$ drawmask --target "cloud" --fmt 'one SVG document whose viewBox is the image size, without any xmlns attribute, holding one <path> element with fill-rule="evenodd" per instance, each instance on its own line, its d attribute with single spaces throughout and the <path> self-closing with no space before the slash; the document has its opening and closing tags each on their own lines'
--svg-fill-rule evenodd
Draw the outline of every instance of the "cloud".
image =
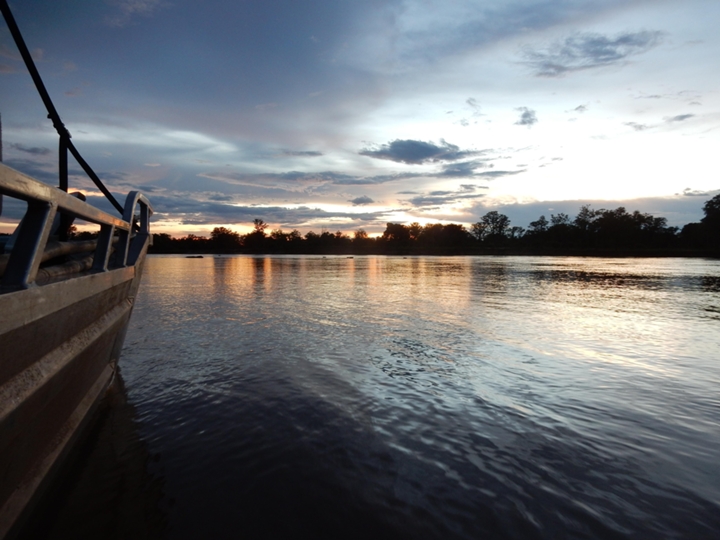
<svg viewBox="0 0 720 540">
<path fill-rule="evenodd" d="M 36 179 L 52 185 L 57 184 L 58 180 L 58 176 L 55 162 L 52 165 L 46 166 L 30 159 L 5 159 L 4 164 L 23 173 L 24 174 Z"/>
<path fill-rule="evenodd" d="M 573 109 L 576 112 L 582 113 L 587 111 L 588 109 L 589 108 L 585 105 L 580 105 Z"/>
<path fill-rule="evenodd" d="M 531 126 L 538 122 L 535 111 L 530 109 L 526 107 L 520 107 L 515 110 L 521 111 L 521 115 L 519 120 L 514 125 L 522 125 Z"/>
<path fill-rule="evenodd" d="M 414 140 L 402 140 L 398 139 L 387 144 L 382 145 L 374 149 L 364 149 L 358 154 L 374 158 L 409 164 L 421 164 L 429 162 L 448 161 L 454 161 L 477 155 L 483 152 L 466 150 L 461 151 L 458 146 L 448 143 L 442 138 L 439 145 L 429 142 Z"/>
<path fill-rule="evenodd" d="M 433 191 L 427 194 L 418 196 L 411 198 L 408 202 L 415 207 L 419 208 L 436 207 L 449 204 L 456 204 L 464 201 L 477 199 L 486 197 L 486 193 L 479 193 L 473 192 L 477 189 L 485 189 L 481 186 L 470 186 L 466 185 L 455 191 Z M 476 188 L 471 191 L 467 188 L 470 187 Z"/>
<path fill-rule="evenodd" d="M 10 143 L 9 147 L 19 151 L 33 155 L 46 155 L 50 153 L 50 149 L 43 147 L 27 147 L 23 145 L 16 143 Z"/>
<path fill-rule="evenodd" d="M 517 171 L 488 171 L 474 174 L 476 175 L 473 176 L 480 177 L 495 178 L 499 178 L 505 176 L 510 176 L 519 174 L 525 172 L 525 168 Z"/>
<path fill-rule="evenodd" d="M 198 175 L 205 178 L 236 185 L 242 185 L 266 188 L 276 188 L 280 187 L 289 190 L 298 191 L 306 188 L 328 184 L 346 185 L 351 184 L 371 184 L 382 183 L 375 177 L 366 177 L 356 176 L 330 171 L 311 172 L 290 171 L 279 173 L 262 173 L 210 172 Z"/>
<path fill-rule="evenodd" d="M 324 155 L 320 152 L 316 151 L 301 151 L 283 150 L 281 154 L 285 156 L 298 157 L 317 157 Z"/>
<path fill-rule="evenodd" d="M 11 48 L 4 44 L 0 44 L 0 57 L 6 58 L 12 60 L 21 60 L 22 58 L 19 52 L 15 48 Z"/>
<path fill-rule="evenodd" d="M 481 107 L 475 98 L 471 97 L 467 99 L 465 103 L 470 107 L 473 112 L 472 113 L 472 117 L 475 118 L 479 117 L 484 115 L 480 112 Z"/>
<path fill-rule="evenodd" d="M 634 122 L 625 122 L 624 125 L 626 125 L 632 128 L 636 131 L 643 131 L 647 129 L 652 128 L 653 126 L 645 124 L 641 124 Z"/>
<path fill-rule="evenodd" d="M 167 4 L 162 0 L 108 0 L 110 4 L 116 8 L 116 12 L 106 17 L 105 21 L 108 25 L 116 27 L 122 27 L 128 24 L 137 16 L 144 16 L 146 17 L 151 15 L 160 8 Z"/>
<path fill-rule="evenodd" d="M 351 203 L 355 206 L 369 204 L 376 202 L 371 198 L 367 196 L 361 196 L 356 198 L 349 201 Z"/>
<path fill-rule="evenodd" d="M 4 64 L 0 63 L 0 73 L 4 74 L 8 74 L 16 72 L 15 68 L 7 64 Z"/>
<path fill-rule="evenodd" d="M 664 122 L 668 124 L 685 121 L 696 116 L 693 114 L 683 114 L 678 116 L 668 117 L 664 118 Z M 648 124 L 644 124 L 633 122 L 626 122 L 623 124 L 632 128 L 636 131 L 642 131 L 654 128 L 658 126 Z"/>
<path fill-rule="evenodd" d="M 171 195 L 153 195 L 152 202 L 155 209 L 155 219 L 162 221 L 165 217 L 179 221 L 185 225 L 208 225 L 223 223 L 230 225 L 237 224 L 251 224 L 254 218 L 258 218 L 281 228 L 338 227 L 338 223 L 342 223 L 342 229 L 364 226 L 384 224 L 388 213 L 394 211 L 358 212 L 328 211 L 310 206 L 287 207 L 275 205 L 271 206 L 223 204 L 223 201 L 216 201 L 217 195 L 211 195 L 210 200 L 197 200 L 197 194 L 184 193 L 178 192 Z M 101 196 L 88 196 L 91 204 L 102 207 L 107 205 Z"/>
<path fill-rule="evenodd" d="M 456 178 L 457 177 L 470 177 L 475 175 L 476 169 L 488 167 L 485 162 L 474 160 L 475 161 L 470 161 L 448 164 L 443 166 L 443 171 L 436 176 Z"/>
<path fill-rule="evenodd" d="M 632 33 L 628 32 L 611 37 L 595 33 L 579 33 L 552 44 L 547 48 L 534 50 L 527 46 L 523 52 L 525 63 L 534 69 L 536 76 L 547 77 L 559 77 L 568 73 L 607 66 L 624 62 L 627 58 L 646 52 L 662 42 L 663 32 L 655 31 L 641 31 Z"/>
<path fill-rule="evenodd" d="M 22 61 L 22 56 L 16 48 L 0 44 L 0 56 L 11 60 Z M 44 54 L 44 49 L 36 48 L 29 52 L 34 61 L 39 62 L 43 60 Z"/>
<path fill-rule="evenodd" d="M 665 119 L 666 122 L 670 123 L 677 122 L 681 122 L 689 119 L 695 116 L 694 114 L 682 114 L 684 115 L 679 115 Z"/>
<path fill-rule="evenodd" d="M 694 190 L 690 188 L 685 188 L 682 193 L 683 196 L 696 197 L 694 196 L 710 197 L 711 193 L 706 191 Z"/>
</svg>

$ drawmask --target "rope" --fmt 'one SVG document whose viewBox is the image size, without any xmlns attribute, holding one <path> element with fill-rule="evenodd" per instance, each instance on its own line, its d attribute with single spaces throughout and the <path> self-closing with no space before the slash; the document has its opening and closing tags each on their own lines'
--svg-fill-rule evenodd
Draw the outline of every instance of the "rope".
<svg viewBox="0 0 720 540">
<path fill-rule="evenodd" d="M 102 182 L 93 170 L 82 157 L 71 141 L 71 135 L 63 123 L 48 93 L 12 14 L 6 0 L 0 0 L 0 9 L 27 68 L 45 106 L 48 112 L 48 116 L 62 141 L 61 147 L 65 146 L 90 178 L 122 216 L 123 208 Z"/>
</svg>

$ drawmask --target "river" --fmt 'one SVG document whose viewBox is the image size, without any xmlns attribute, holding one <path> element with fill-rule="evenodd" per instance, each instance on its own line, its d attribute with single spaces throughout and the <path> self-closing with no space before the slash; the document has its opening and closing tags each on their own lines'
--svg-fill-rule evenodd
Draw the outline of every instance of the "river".
<svg viewBox="0 0 720 540">
<path fill-rule="evenodd" d="M 720 538 L 720 261 L 693 259 L 615 259 L 548 257 L 435 257 L 207 256 L 199 260 L 175 256 L 150 256 L 120 362 L 132 431 L 125 454 L 142 457 L 137 488 L 146 495 L 142 508 L 131 508 L 142 496 L 115 494 L 117 479 L 133 477 L 116 464 L 94 478 L 115 477 L 113 488 L 97 480 L 85 503 L 59 510 L 48 536 L 92 537 L 87 500 L 109 499 L 96 521 L 113 531 L 133 529 L 136 538 L 425 538 L 429 539 Z M 98 451 L 89 449 L 81 467 L 92 467 Z"/>
</svg>

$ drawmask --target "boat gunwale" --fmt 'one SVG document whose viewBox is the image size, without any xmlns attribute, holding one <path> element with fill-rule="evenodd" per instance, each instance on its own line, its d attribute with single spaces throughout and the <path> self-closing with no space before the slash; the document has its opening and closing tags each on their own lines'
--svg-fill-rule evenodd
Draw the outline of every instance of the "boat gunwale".
<svg viewBox="0 0 720 540">
<path fill-rule="evenodd" d="M 127 196 L 122 219 L 113 216 L 61 190 L 34 179 L 0 163 L 0 196 L 5 195 L 27 202 L 27 209 L 16 230 L 17 238 L 10 252 L 6 267 L 0 276 L 0 294 L 34 287 L 47 244 L 50 240 L 56 215 L 60 214 L 82 219 L 101 226 L 91 266 L 91 272 L 106 272 L 113 268 L 134 266 L 147 243 L 152 241 L 149 229 L 149 222 L 153 209 L 148 199 L 138 191 L 131 191 Z M 111 262 L 112 249 L 116 250 Z"/>
<path fill-rule="evenodd" d="M 130 231 L 132 225 L 125 220 L 107 213 L 55 187 L 36 180 L 0 162 L 0 193 L 7 196 L 29 202 L 41 202 L 57 206 L 57 211 L 63 211 L 83 220 L 100 225 L 110 225 L 119 230 Z M 150 205 L 146 198 L 142 196 L 146 203 Z"/>
</svg>

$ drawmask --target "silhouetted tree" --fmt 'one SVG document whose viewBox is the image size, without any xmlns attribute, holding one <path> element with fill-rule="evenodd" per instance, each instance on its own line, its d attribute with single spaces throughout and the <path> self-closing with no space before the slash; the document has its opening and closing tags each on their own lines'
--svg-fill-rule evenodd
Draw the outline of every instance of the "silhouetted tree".
<svg viewBox="0 0 720 540">
<path fill-rule="evenodd" d="M 178 250 L 181 253 L 207 253 L 212 251 L 209 239 L 192 234 L 190 234 L 177 240 Z"/>
<path fill-rule="evenodd" d="M 279 228 L 266 235 L 267 224 L 258 218 L 253 221 L 253 232 L 242 237 L 224 226 L 213 229 L 210 239 L 190 234 L 182 238 L 173 238 L 166 234 L 154 234 L 153 253 L 175 253 L 236 252 L 242 249 L 249 252 L 308 253 L 321 253 L 468 254 L 482 252 L 483 246 L 538 253 L 628 254 L 637 253 L 669 254 L 668 248 L 684 248 L 688 254 L 720 253 L 720 194 L 705 202 L 703 209 L 705 216 L 700 223 L 688 223 L 678 235 L 678 227 L 668 227 L 666 219 L 637 211 L 629 212 L 623 207 L 596 210 L 587 205 L 582 206 L 574 220 L 564 213 L 552 214 L 549 222 L 544 216 L 530 223 L 527 232 L 521 227 L 511 226 L 509 217 L 491 210 L 467 230 L 462 225 L 437 223 L 420 226 L 417 222 L 407 225 L 388 222 L 381 238 L 370 238 L 362 228 L 355 231 L 352 239 L 340 231 L 334 233 L 324 230 L 319 235 L 310 230 L 304 237 L 296 229 L 287 234 Z"/>
<path fill-rule="evenodd" d="M 470 232 L 473 237 L 479 242 L 483 240 L 485 233 L 486 225 L 481 222 L 472 223 Z"/>
<path fill-rule="evenodd" d="M 409 225 L 408 229 L 411 241 L 417 241 L 424 228 L 418 223 L 418 222 L 414 222 Z"/>
<path fill-rule="evenodd" d="M 714 249 L 720 249 L 720 193 L 706 202 L 703 207 L 705 217 L 701 220 L 707 240 L 707 245 Z"/>
<path fill-rule="evenodd" d="M 509 238 L 513 240 L 518 240 L 524 236 L 526 231 L 523 227 L 515 226 L 509 228 L 508 234 Z"/>
<path fill-rule="evenodd" d="M 471 248 L 472 236 L 462 225 L 456 224 L 429 224 L 422 228 L 418 237 L 414 251 L 419 253 L 442 254 L 446 254 L 467 253 Z"/>
<path fill-rule="evenodd" d="M 211 250 L 216 253 L 235 253 L 240 251 L 241 242 L 239 233 L 233 231 L 225 227 L 217 227 L 212 230 L 210 241 Z"/>
<path fill-rule="evenodd" d="M 152 244 L 149 249 L 149 253 L 173 253 L 175 248 L 174 244 L 174 240 L 169 234 L 165 233 L 154 233 L 153 236 L 153 240 Z"/>
<path fill-rule="evenodd" d="M 382 237 L 385 243 L 386 249 L 388 253 L 405 253 L 409 252 L 410 234 L 409 228 L 404 225 L 395 223 L 386 223 L 386 229 L 383 233 Z"/>
<path fill-rule="evenodd" d="M 268 227 L 268 223 L 267 225 L 263 220 L 257 218 L 253 220 L 254 229 L 253 233 L 261 233 L 264 237 L 265 231 Z"/>
<path fill-rule="evenodd" d="M 541 215 L 538 220 L 534 221 L 529 224 L 528 230 L 528 234 L 536 234 L 543 233 L 547 231 L 549 225 L 547 220 L 544 215 Z"/>
<path fill-rule="evenodd" d="M 507 216 L 496 211 L 490 211 L 481 217 L 481 222 L 484 226 L 482 239 L 484 243 L 493 244 L 497 244 L 504 243 L 507 237 L 507 233 L 510 226 L 510 220 Z"/>
<path fill-rule="evenodd" d="M 555 226 L 570 225 L 571 221 L 568 215 L 564 213 L 560 213 L 556 215 L 551 214 L 551 221 L 550 219 L 551 226 Z"/>
<path fill-rule="evenodd" d="M 269 225 L 262 220 L 257 218 L 253 220 L 254 231 L 243 237 L 243 243 L 245 248 L 252 253 L 261 253 L 266 251 L 267 247 L 265 231 Z"/>
<path fill-rule="evenodd" d="M 362 229 L 358 229 L 358 230 L 354 232 L 352 243 L 353 249 L 355 253 L 362 254 L 370 253 L 372 247 L 373 241 L 368 235 L 366 231 Z"/>
</svg>

